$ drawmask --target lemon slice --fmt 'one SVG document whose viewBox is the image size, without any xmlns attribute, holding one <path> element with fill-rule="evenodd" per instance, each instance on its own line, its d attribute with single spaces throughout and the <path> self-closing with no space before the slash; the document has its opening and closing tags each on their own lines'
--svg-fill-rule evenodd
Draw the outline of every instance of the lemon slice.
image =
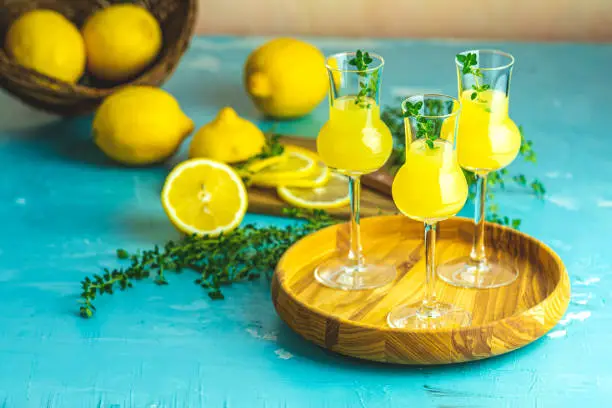
<svg viewBox="0 0 612 408">
<path fill-rule="evenodd" d="M 266 179 L 256 180 L 253 184 L 263 187 L 277 187 L 281 186 L 288 187 L 294 187 L 311 188 L 324 186 L 329 182 L 332 173 L 328 166 L 326 166 L 323 162 L 319 161 L 316 168 L 315 172 L 306 177 L 286 180 L 284 179 L 276 180 L 278 179 Z"/>
<path fill-rule="evenodd" d="M 254 173 L 259 172 L 268 168 L 274 165 L 277 165 L 285 162 L 289 159 L 289 155 L 285 153 L 279 155 L 253 161 L 246 166 L 241 170 L 250 173 Z"/>
<path fill-rule="evenodd" d="M 330 209 L 343 207 L 349 204 L 350 200 L 348 192 L 348 177 L 336 173 L 332 173 L 329 181 L 325 186 L 312 188 L 305 188 L 281 186 L 277 188 L 278 195 L 285 201 L 297 207 L 312 209 Z"/>
<path fill-rule="evenodd" d="M 172 223 L 181 231 L 187 234 L 193 234 L 213 236 L 232 230 L 238 226 L 246 213 L 248 201 L 246 189 L 241 179 L 232 168 L 225 164 L 207 159 L 198 158 L 185 161 L 173 169 L 167 178 L 163 188 L 161 198 L 163 206 Z"/>
<path fill-rule="evenodd" d="M 305 149 L 294 146 L 285 146 L 285 153 L 287 156 L 287 160 L 274 164 L 255 174 L 251 177 L 251 181 L 256 184 L 260 182 L 272 185 L 280 185 L 282 181 L 298 179 L 307 177 L 317 171 L 317 164 L 320 160 L 316 153 L 310 151 Z"/>
</svg>

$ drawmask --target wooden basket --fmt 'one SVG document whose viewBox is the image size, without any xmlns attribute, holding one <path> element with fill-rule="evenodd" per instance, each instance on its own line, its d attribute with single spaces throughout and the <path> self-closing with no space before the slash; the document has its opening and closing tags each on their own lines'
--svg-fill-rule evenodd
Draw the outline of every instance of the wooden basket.
<svg viewBox="0 0 612 408">
<path fill-rule="evenodd" d="M 98 80 L 87 73 L 80 80 L 76 85 L 58 80 L 19 65 L 6 54 L 4 49 L 0 49 L 0 86 L 29 105 L 49 112 L 67 116 L 82 114 L 93 111 L 103 99 L 121 87 L 127 85 L 160 85 L 172 74 L 188 45 L 194 29 L 197 10 L 197 0 L 143 0 L 132 2 L 147 8 L 158 20 L 163 33 L 163 46 L 156 60 L 146 69 L 130 80 L 120 83 L 110 83 Z M 21 14 L 32 9 L 44 8 L 58 11 L 81 28 L 86 18 L 95 11 L 114 3 L 125 3 L 125 1 L 113 0 L 0 0 L 0 46 L 4 45 L 5 37 L 12 22 Z"/>
</svg>

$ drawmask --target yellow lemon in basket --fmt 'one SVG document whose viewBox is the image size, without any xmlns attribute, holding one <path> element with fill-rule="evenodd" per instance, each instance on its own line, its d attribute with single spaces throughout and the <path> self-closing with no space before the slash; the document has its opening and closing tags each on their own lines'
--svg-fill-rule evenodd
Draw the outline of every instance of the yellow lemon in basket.
<svg viewBox="0 0 612 408">
<path fill-rule="evenodd" d="M 160 162 L 172 155 L 179 147 L 184 138 L 193 130 L 193 121 L 184 114 L 174 97 L 162 89 L 148 86 L 128 86 L 114 93 L 105 100 L 96 112 L 93 122 L 93 133 L 95 143 L 110 157 L 122 163 L 130 165 L 142 165 Z"/>
<path fill-rule="evenodd" d="M 289 118 L 302 116 L 313 110 L 326 96 L 328 85 L 328 81 L 324 56 L 315 46 L 302 41 L 290 38 L 278 38 L 264 44 L 251 53 L 246 62 L 244 72 L 246 89 L 257 107 L 266 115 L 277 118 Z"/>
<path fill-rule="evenodd" d="M 162 45 L 162 32 L 158 22 L 152 14 L 145 8 L 132 4 L 116 4 L 103 9 L 90 16 L 86 21 L 82 30 L 87 52 L 87 67 L 95 77 L 105 80 L 116 81 L 124 81 L 144 70 L 157 57 Z"/>
<path fill-rule="evenodd" d="M 58 12 L 51 10 L 40 9 L 24 13 L 12 23 L 5 38 L 5 50 L 15 61 L 26 67 L 65 82 L 74 83 L 82 76 L 85 68 L 85 48 L 83 39 L 79 31 L 74 24 Z"/>
<path fill-rule="evenodd" d="M 165 210 L 172 223 L 181 231 L 187 234 L 193 234 L 214 236 L 232 230 L 238 226 L 246 213 L 248 202 L 246 189 L 241 179 L 232 168 L 225 164 L 211 160 L 198 158 L 189 160 L 178 165 L 168 176 L 162 191 L 162 203 Z"/>
<path fill-rule="evenodd" d="M 193 158 L 197 157 L 208 158 L 227 163 L 235 163 L 244 161 L 262 152 L 266 142 L 265 135 L 259 128 L 249 121 L 238 116 L 236 112 L 230 107 L 222 108 L 215 119 L 198 130 L 191 143 L 189 155 Z"/>
</svg>

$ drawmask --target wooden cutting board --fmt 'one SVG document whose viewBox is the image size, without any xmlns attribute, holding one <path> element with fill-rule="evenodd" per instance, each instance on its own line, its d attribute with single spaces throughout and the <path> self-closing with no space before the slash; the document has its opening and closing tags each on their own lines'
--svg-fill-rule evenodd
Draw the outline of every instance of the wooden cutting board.
<svg viewBox="0 0 612 408">
<path fill-rule="evenodd" d="M 390 189 L 392 178 L 389 174 L 382 170 L 377 172 L 363 177 L 363 183 L 361 201 L 361 215 L 365 217 L 379 215 L 389 215 L 398 213 L 397 209 L 390 196 Z M 262 188 L 253 186 L 249 188 L 249 212 L 274 215 L 282 215 L 283 209 L 291 206 L 278 197 L 275 189 Z M 281 143 L 297 145 L 311 150 L 316 151 L 316 140 L 291 136 L 285 136 L 280 139 Z M 348 218 L 350 214 L 349 207 L 347 206 L 342 208 L 327 211 L 331 214 L 341 218 Z"/>
</svg>

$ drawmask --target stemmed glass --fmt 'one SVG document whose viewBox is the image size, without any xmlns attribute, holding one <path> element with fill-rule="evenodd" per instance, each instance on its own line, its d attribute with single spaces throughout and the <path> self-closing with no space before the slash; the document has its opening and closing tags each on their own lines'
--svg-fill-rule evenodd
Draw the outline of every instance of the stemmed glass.
<svg viewBox="0 0 612 408">
<path fill-rule="evenodd" d="M 387 317 L 390 327 L 415 329 L 430 328 L 457 327 L 470 325 L 470 314 L 455 306 L 441 302 L 436 297 L 435 289 L 436 281 L 436 267 L 435 252 L 437 223 L 451 217 L 461 210 L 467 198 L 468 191 L 466 179 L 458 163 L 455 148 L 455 139 L 460 108 L 459 100 L 446 95 L 429 94 L 411 96 L 402 102 L 406 135 L 406 161 L 396 174 L 392 187 L 393 200 L 400 211 L 409 218 L 424 222 L 424 230 L 426 273 L 425 297 L 419 304 L 399 306 L 392 310 Z"/>
<path fill-rule="evenodd" d="M 458 54 L 455 61 L 458 75 L 459 95 L 462 105 L 462 109 L 457 138 L 457 149 L 459 164 L 465 169 L 473 172 L 476 177 L 475 229 L 471 254 L 467 257 L 452 261 L 440 267 L 438 271 L 441 279 L 453 285 L 470 288 L 494 288 L 510 284 L 518 277 L 518 271 L 514 265 L 491 261 L 486 257 L 484 232 L 485 220 L 485 205 L 487 182 L 487 176 L 490 172 L 502 169 L 511 163 L 518 154 L 521 143 L 521 136 L 518 128 L 508 115 L 510 82 L 515 57 L 507 53 L 494 50 L 471 50 Z"/>
<path fill-rule="evenodd" d="M 319 155 L 328 166 L 349 177 L 349 187 L 351 215 L 350 220 L 350 248 L 348 254 L 339 253 L 320 264 L 315 271 L 315 277 L 322 285 L 345 290 L 356 290 L 371 289 L 387 285 L 395 279 L 396 274 L 394 265 L 375 262 L 363 255 L 360 231 L 360 176 L 380 169 L 390 156 L 392 149 L 392 136 L 388 128 L 380 118 L 380 87 L 384 62 L 383 58 L 376 54 L 358 51 L 356 52 L 345 52 L 329 56 L 325 61 L 329 77 L 329 100 L 330 112 L 329 119 L 321 129 L 317 139 L 317 147 Z"/>
</svg>

